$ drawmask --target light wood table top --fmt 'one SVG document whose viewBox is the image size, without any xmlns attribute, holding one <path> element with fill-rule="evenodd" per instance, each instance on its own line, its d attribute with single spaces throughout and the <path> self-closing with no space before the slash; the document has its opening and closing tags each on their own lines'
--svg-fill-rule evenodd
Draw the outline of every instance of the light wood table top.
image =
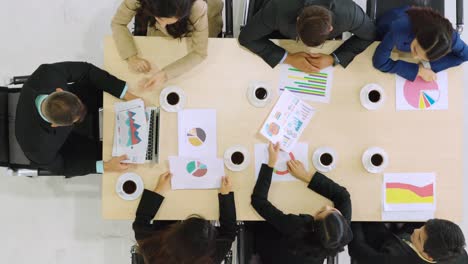
<svg viewBox="0 0 468 264">
<path fill-rule="evenodd" d="M 382 73 L 372 67 L 371 58 L 378 43 L 374 43 L 345 69 L 340 66 L 335 67 L 331 100 L 330 104 L 309 103 L 318 110 L 299 140 L 309 144 L 309 159 L 315 149 L 321 146 L 329 146 L 337 150 L 338 162 L 336 169 L 326 175 L 350 191 L 353 207 L 353 221 L 380 221 L 382 208 L 382 188 L 383 174 L 371 174 L 366 172 L 361 163 L 361 155 L 369 146 L 381 146 L 388 153 L 390 162 L 385 172 L 437 172 L 437 206 L 436 217 L 460 221 L 462 216 L 462 119 L 463 107 L 462 72 L 461 67 L 449 69 L 449 111 L 395 111 L 395 75 Z M 255 183 L 254 166 L 254 144 L 267 142 L 258 132 L 278 98 L 279 66 L 272 70 L 262 59 L 239 46 L 237 39 L 209 39 L 209 56 L 203 63 L 180 77 L 169 82 L 165 86 L 176 85 L 184 89 L 187 95 L 186 108 L 213 108 L 217 110 L 218 157 L 222 157 L 228 147 L 238 144 L 246 146 L 251 154 L 250 166 L 243 172 L 224 171 L 233 179 L 238 220 L 257 220 L 261 218 L 250 205 L 250 197 Z M 156 219 L 184 219 L 194 212 L 209 219 L 219 219 L 217 190 L 180 190 L 168 192 Z M 269 200 L 285 213 L 304 213 L 313 214 L 330 201 L 308 189 L 304 182 L 276 182 L 270 187 Z M 141 165 L 130 170 L 142 176 L 146 188 L 151 190 L 155 187 L 159 175 L 168 169 L 167 157 L 178 153 L 177 142 L 177 114 L 162 111 L 161 117 L 160 152 L 160 163 L 156 165 Z M 136 37 L 136 43 L 142 56 L 161 68 L 188 52 L 185 42 L 156 37 Z M 102 188 L 102 210 L 104 219 L 133 219 L 139 200 L 125 201 L 119 198 L 115 191 L 115 186 L 119 173 L 104 173 Z M 134 86 L 144 76 L 130 73 L 126 64 L 118 55 L 113 39 L 109 37 L 105 38 L 104 69 Z M 265 81 L 275 90 L 273 102 L 264 108 L 255 108 L 248 103 L 245 94 L 251 81 Z M 361 106 L 359 96 L 361 88 L 368 83 L 379 83 L 384 89 L 387 97 L 385 105 L 377 111 L 368 111 Z M 111 157 L 114 126 L 113 103 L 119 101 L 106 93 L 104 97 L 104 125 L 103 156 L 105 161 Z M 342 42 L 329 42 L 320 49 L 310 49 L 287 39 L 279 43 L 290 52 L 305 50 L 327 53 L 333 51 Z M 159 93 L 162 88 L 151 92 L 132 91 L 154 105 L 159 105 Z"/>
</svg>

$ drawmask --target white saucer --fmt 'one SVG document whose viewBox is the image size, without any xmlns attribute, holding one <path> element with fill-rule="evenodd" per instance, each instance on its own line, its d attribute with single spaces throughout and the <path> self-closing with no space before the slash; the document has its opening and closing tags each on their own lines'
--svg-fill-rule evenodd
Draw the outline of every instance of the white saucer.
<svg viewBox="0 0 468 264">
<path fill-rule="evenodd" d="M 182 88 L 175 86 L 168 86 L 161 91 L 160 96 L 160 106 L 167 112 L 177 112 L 181 110 L 182 110 L 186 103 L 186 96 L 184 91 Z M 166 98 L 168 94 L 173 93 L 171 92 L 177 93 L 179 96 L 179 102 L 175 105 L 171 105 L 167 102 Z"/>
<path fill-rule="evenodd" d="M 371 83 L 366 85 L 361 89 L 360 94 L 360 100 L 363 107 L 369 110 L 375 110 L 381 107 L 385 102 L 386 97 L 384 89 L 379 85 L 375 83 Z M 377 90 L 376 91 L 380 92 L 381 97 L 379 101 L 375 103 L 370 101 L 368 97 L 368 93 L 373 90 Z"/>
<path fill-rule="evenodd" d="M 128 201 L 133 200 L 134 200 L 140 197 L 144 190 L 144 184 L 140 176 L 134 173 L 125 173 L 120 176 L 117 181 L 116 186 L 116 192 L 119 196 L 121 198 Z M 136 190 L 133 194 L 129 195 L 124 192 L 122 188 L 123 188 L 123 184 L 128 180 L 133 180 L 136 184 Z"/>
<path fill-rule="evenodd" d="M 251 105 L 255 107 L 261 108 L 266 106 L 267 105 L 272 101 L 273 95 L 273 91 L 268 84 L 259 81 L 255 81 L 250 83 L 248 88 L 247 91 L 247 98 Z M 267 97 L 264 99 L 258 99 L 255 95 L 255 90 L 260 87 L 264 87 L 267 92 Z"/>
<path fill-rule="evenodd" d="M 247 148 L 241 145 L 236 145 L 227 149 L 224 154 L 224 163 L 227 168 L 232 171 L 241 171 L 247 168 L 250 163 L 250 154 L 247 149 Z M 244 161 L 240 164 L 238 165 L 233 163 L 231 159 L 231 155 L 236 152 L 241 152 L 244 156 Z"/>
<path fill-rule="evenodd" d="M 317 149 L 313 152 L 312 158 L 312 162 L 315 168 L 319 171 L 325 173 L 330 171 L 334 169 L 336 166 L 338 159 L 338 157 L 335 151 L 330 147 L 321 147 Z M 333 158 L 333 160 L 331 164 L 327 166 L 323 165 L 320 161 L 320 156 L 325 153 L 329 153 Z"/>
<path fill-rule="evenodd" d="M 368 172 L 373 173 L 382 173 L 388 165 L 389 161 L 389 159 L 388 155 L 385 151 L 385 150 L 379 147 L 370 147 L 363 153 L 362 158 L 362 162 L 364 167 Z M 378 167 L 374 166 L 371 162 L 371 157 L 375 154 L 380 154 L 383 158 L 383 163 L 379 166 Z"/>
</svg>

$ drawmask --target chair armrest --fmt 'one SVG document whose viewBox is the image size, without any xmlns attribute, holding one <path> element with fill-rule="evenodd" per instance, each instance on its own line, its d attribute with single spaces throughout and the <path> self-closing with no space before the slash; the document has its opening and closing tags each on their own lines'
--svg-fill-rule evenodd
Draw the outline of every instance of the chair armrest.
<svg viewBox="0 0 468 264">
<path fill-rule="evenodd" d="M 460 35 L 462 33 L 464 24 L 464 0 L 457 0 L 456 3 L 456 29 Z"/>
</svg>

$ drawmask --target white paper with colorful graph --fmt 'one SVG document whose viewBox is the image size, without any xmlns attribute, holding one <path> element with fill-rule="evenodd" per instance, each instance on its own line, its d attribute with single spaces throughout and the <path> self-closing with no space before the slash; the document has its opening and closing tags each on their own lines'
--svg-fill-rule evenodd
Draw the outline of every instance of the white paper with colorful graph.
<svg viewBox="0 0 468 264">
<path fill-rule="evenodd" d="M 216 110 L 212 109 L 187 109 L 178 112 L 178 142 L 179 156 L 190 157 L 216 157 L 217 153 L 216 117 Z"/>
<path fill-rule="evenodd" d="M 448 78 L 446 70 L 441 72 L 437 73 L 437 80 L 432 82 L 427 82 L 418 76 L 413 82 L 405 79 L 399 76 L 396 76 L 396 110 L 443 110 L 448 109 Z"/>
<path fill-rule="evenodd" d="M 301 161 L 304 165 L 308 172 L 309 167 L 308 156 L 308 144 L 304 143 L 297 143 L 292 151 L 288 152 L 280 151 L 276 165 L 273 171 L 272 181 L 297 181 L 297 179 L 289 173 L 286 162 L 290 160 L 297 160 Z M 267 164 L 269 159 L 268 144 L 255 144 L 255 174 L 257 179 L 263 162 L 264 163 Z"/>
<path fill-rule="evenodd" d="M 285 90 L 282 94 L 265 122 L 261 128 L 260 133 L 270 141 L 274 143 L 280 142 L 280 148 L 289 153 L 294 147 L 300 136 L 308 124 L 315 113 L 315 109 L 290 92 Z"/>
<path fill-rule="evenodd" d="M 170 156 L 169 159 L 169 164 L 170 170 L 173 176 L 171 181 L 172 189 L 215 189 L 220 187 L 221 182 L 221 178 L 225 175 L 224 170 L 224 165 L 223 160 L 215 157 L 211 158 L 207 157 L 201 158 L 194 158 Z"/>
<path fill-rule="evenodd" d="M 288 64 L 282 64 L 280 70 L 280 78 L 279 87 L 280 93 L 286 89 L 292 92 L 302 99 L 306 100 L 326 103 L 330 102 L 332 84 L 333 74 L 333 67 L 329 67 L 321 70 L 320 72 L 307 74 L 301 71 Z"/>
<path fill-rule="evenodd" d="M 384 173 L 383 190 L 383 201 L 384 211 L 435 211 L 436 205 L 436 173 Z"/>
<path fill-rule="evenodd" d="M 148 139 L 148 130 L 144 104 L 143 100 L 139 99 L 126 102 L 118 102 L 114 104 L 115 116 L 115 128 L 113 149 L 112 156 L 119 156 L 127 153 L 128 159 L 124 162 L 133 163 L 138 163 L 140 164 L 145 162 Z"/>
</svg>

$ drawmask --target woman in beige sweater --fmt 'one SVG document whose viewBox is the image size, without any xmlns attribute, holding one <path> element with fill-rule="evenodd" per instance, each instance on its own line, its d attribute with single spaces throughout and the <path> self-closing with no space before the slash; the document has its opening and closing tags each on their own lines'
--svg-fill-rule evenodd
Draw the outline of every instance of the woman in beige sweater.
<svg viewBox="0 0 468 264">
<path fill-rule="evenodd" d="M 147 82 L 145 86 L 159 85 L 189 70 L 205 59 L 207 55 L 208 37 L 215 37 L 221 32 L 222 26 L 222 19 L 221 15 L 223 6 L 222 0 L 124 0 L 117 11 L 113 19 L 111 25 L 115 42 L 119 53 L 122 58 L 127 61 L 130 69 L 137 72 L 147 73 L 151 70 L 151 66 L 149 62 L 139 56 L 132 35 L 127 26 L 134 17 L 136 18 L 136 23 L 135 33 L 150 36 L 170 36 L 174 38 L 178 38 L 187 37 L 191 50 L 187 55 L 172 63 L 153 75 Z"/>
</svg>

